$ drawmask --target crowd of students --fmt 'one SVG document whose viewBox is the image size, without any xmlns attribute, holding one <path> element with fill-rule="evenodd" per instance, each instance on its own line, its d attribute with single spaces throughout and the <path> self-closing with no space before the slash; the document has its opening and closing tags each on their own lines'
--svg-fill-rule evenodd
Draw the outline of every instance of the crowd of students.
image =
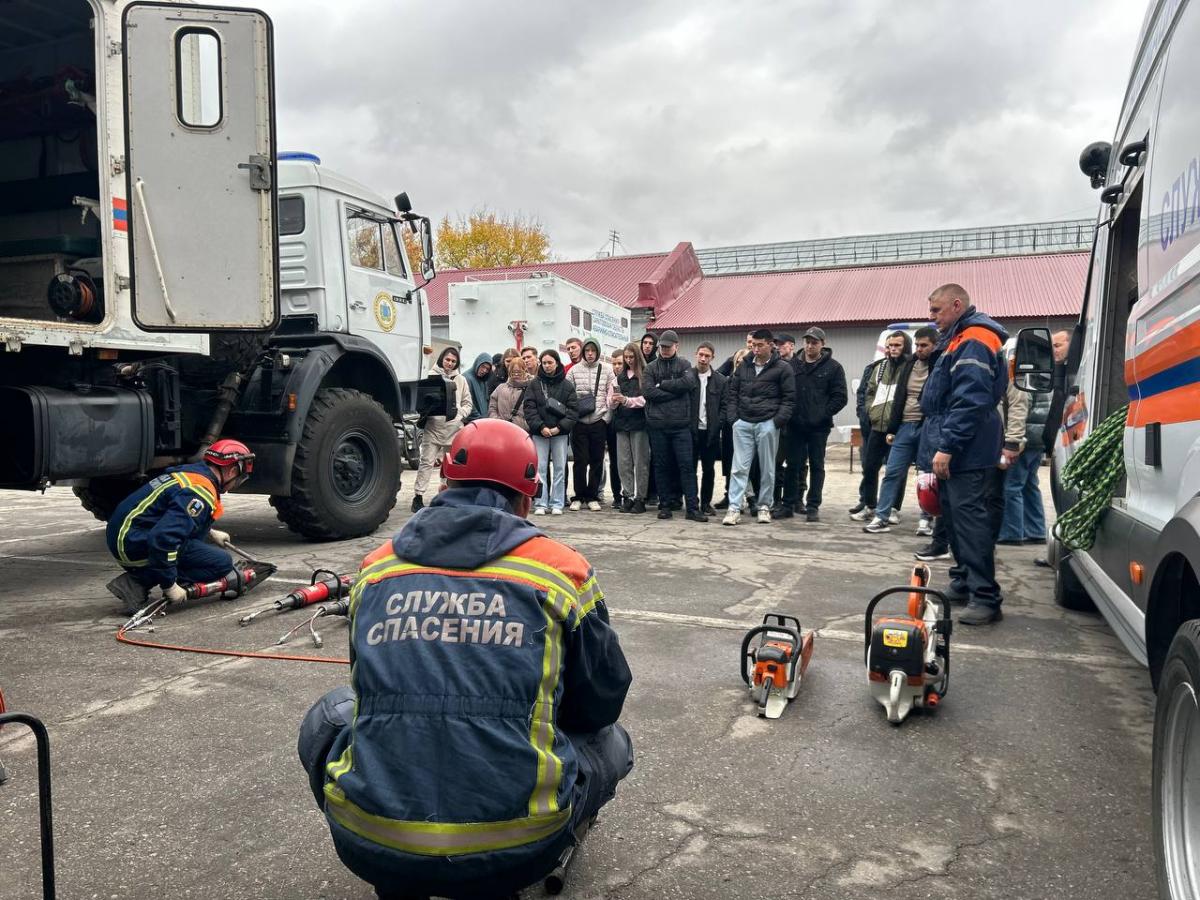
<svg viewBox="0 0 1200 900">
<path fill-rule="evenodd" d="M 538 454 L 539 475 L 545 488 L 534 504 L 534 516 L 604 508 L 607 486 L 612 510 L 640 515 L 655 507 L 664 520 L 679 512 L 696 523 L 721 515 L 723 525 L 739 525 L 744 513 L 764 523 L 799 515 L 811 522 L 820 521 L 827 445 L 834 418 L 848 403 L 847 379 L 819 327 L 810 327 L 798 342 L 791 334 L 760 329 L 747 334 L 745 346 L 717 366 L 713 344 L 700 342 L 691 361 L 681 358 L 675 332 L 649 333 L 606 356 L 595 339 L 571 337 L 564 342 L 565 360 L 557 349 L 511 348 L 498 355 L 479 354 L 470 370 L 462 372 L 457 349 L 445 349 L 431 372 L 453 383 L 455 415 L 426 417 L 413 510 L 421 509 L 434 471 L 459 427 L 483 416 L 511 421 L 531 434 Z M 885 339 L 885 354 L 862 371 L 855 399 L 863 451 L 858 503 L 848 511 L 871 536 L 888 532 L 899 524 L 910 468 L 915 465 L 924 417 L 919 401 L 940 336 L 936 328 L 924 327 L 911 334 L 898 330 Z M 1037 471 L 1052 435 L 1049 395 L 1030 395 L 1010 387 L 1001 406 L 1006 432 L 1000 467 L 1006 468 L 999 544 L 1043 543 L 1047 537 Z M 918 511 L 915 532 L 932 540 L 914 555 L 923 561 L 949 557 L 949 539 L 934 517 Z M 713 503 L 718 464 L 724 477 L 725 496 Z"/>
</svg>

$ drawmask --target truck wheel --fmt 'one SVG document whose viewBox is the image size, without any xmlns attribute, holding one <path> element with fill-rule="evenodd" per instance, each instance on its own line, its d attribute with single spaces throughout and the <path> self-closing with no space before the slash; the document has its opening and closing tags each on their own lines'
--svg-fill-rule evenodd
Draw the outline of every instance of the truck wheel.
<svg viewBox="0 0 1200 900">
<path fill-rule="evenodd" d="M 83 507 L 100 521 L 107 522 L 119 504 L 130 494 L 144 483 L 145 479 L 114 477 L 93 478 L 83 486 L 76 486 L 73 491 Z"/>
<path fill-rule="evenodd" d="M 1165 900 L 1191 900 L 1200 896 L 1200 795 L 1200 706 L 1196 697 L 1200 688 L 1200 618 L 1184 622 L 1174 637 L 1164 663 L 1157 693 L 1153 746 L 1153 817 L 1156 864 L 1159 896 Z"/>
<path fill-rule="evenodd" d="M 1058 541 L 1054 541 L 1054 555 L 1055 575 L 1054 598 L 1057 605 L 1068 610 L 1084 612 L 1092 612 L 1096 610 L 1094 603 L 1065 558 L 1064 550 Z"/>
<path fill-rule="evenodd" d="M 351 389 L 327 388 L 316 393 L 307 416 L 293 464 L 290 497 L 271 497 L 278 516 L 288 527 L 306 537 L 321 540 L 351 539 L 369 534 L 385 521 L 395 504 L 402 470 L 395 427 L 387 411 L 366 393 Z"/>
</svg>

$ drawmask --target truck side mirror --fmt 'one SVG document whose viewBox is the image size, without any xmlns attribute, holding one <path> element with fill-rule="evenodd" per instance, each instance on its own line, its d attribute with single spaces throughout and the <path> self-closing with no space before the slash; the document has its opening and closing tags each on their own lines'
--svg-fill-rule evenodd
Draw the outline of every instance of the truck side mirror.
<svg viewBox="0 0 1200 900">
<path fill-rule="evenodd" d="M 1018 334 L 1015 352 L 1014 377 L 1017 388 L 1030 393 L 1044 393 L 1053 390 L 1054 360 L 1050 331 L 1046 327 L 1023 328 Z"/>
<path fill-rule="evenodd" d="M 406 192 L 401 192 L 394 197 L 396 208 L 401 214 L 412 212 L 412 205 Z"/>
<path fill-rule="evenodd" d="M 421 217 L 418 221 L 418 233 L 422 249 L 422 276 L 426 282 L 430 281 L 437 275 L 434 263 L 434 255 L 432 229 L 430 221 L 427 217 Z"/>
</svg>

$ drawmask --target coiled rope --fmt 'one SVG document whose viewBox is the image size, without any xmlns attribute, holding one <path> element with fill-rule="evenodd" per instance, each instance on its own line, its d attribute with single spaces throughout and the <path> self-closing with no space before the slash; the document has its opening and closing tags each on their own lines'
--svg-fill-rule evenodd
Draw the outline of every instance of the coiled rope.
<svg viewBox="0 0 1200 900">
<path fill-rule="evenodd" d="M 1101 517 L 1109 507 L 1118 482 L 1125 473 L 1123 443 L 1128 405 L 1112 413 L 1078 446 L 1060 474 L 1061 484 L 1077 493 L 1078 499 L 1066 512 L 1060 515 L 1053 529 L 1054 536 L 1066 547 L 1072 550 L 1088 550 L 1093 546 Z"/>
</svg>

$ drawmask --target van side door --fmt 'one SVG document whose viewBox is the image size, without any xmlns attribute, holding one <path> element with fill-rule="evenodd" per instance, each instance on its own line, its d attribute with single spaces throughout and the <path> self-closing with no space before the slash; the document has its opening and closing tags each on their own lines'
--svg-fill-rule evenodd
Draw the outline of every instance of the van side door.
<svg viewBox="0 0 1200 900">
<path fill-rule="evenodd" d="M 272 70 L 272 25 L 267 15 L 253 10 L 135 2 L 124 9 L 123 24 L 127 195 L 129 199 L 129 238 L 134 320 L 147 331 L 271 330 L 277 324 L 280 309 L 277 282 L 275 128 Z"/>
</svg>

